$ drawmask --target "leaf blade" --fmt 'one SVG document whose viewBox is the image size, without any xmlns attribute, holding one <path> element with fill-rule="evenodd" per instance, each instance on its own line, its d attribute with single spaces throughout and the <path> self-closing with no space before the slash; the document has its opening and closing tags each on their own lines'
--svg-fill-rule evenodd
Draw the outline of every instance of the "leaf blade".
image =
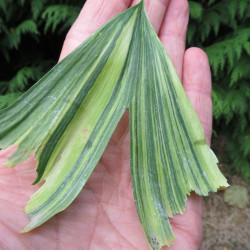
<svg viewBox="0 0 250 250">
<path fill-rule="evenodd" d="M 31 198 L 25 209 L 32 221 L 24 228 L 23 232 L 26 232 L 36 227 L 67 207 L 73 201 L 84 185 L 98 162 L 115 128 L 122 116 L 128 106 L 130 95 L 131 84 L 127 84 L 126 73 L 124 66 L 126 63 L 127 54 L 133 33 L 133 25 L 136 19 L 136 7 L 127 23 L 122 23 L 123 28 L 108 59 L 90 91 L 83 99 L 79 108 L 68 126 L 60 138 L 50 157 L 45 167 L 51 169 L 47 176 L 45 175 L 46 182 Z M 81 140 L 83 135 L 82 131 L 86 134 L 84 140 Z M 114 71 L 114 65 L 117 69 Z"/>
<path fill-rule="evenodd" d="M 138 5 L 124 12 L 112 20 L 92 36 L 81 46 L 55 67 L 28 92 L 10 107 L 0 112 L 0 147 L 7 147 L 14 143 L 20 147 L 7 162 L 11 166 L 28 158 L 34 151 L 39 162 L 37 169 L 38 177 L 35 183 L 46 180 L 45 184 L 33 195 L 26 207 L 26 213 L 32 219 L 22 232 L 27 232 L 43 223 L 57 213 L 63 210 L 73 201 L 84 185 L 98 162 L 116 126 L 128 106 L 130 110 L 131 157 L 131 170 L 134 195 L 138 214 L 149 243 L 152 249 L 158 249 L 162 246 L 173 242 L 174 237 L 169 220 L 175 213 L 184 213 L 187 195 L 192 190 L 204 196 L 210 191 L 215 191 L 219 185 L 227 186 L 226 181 L 216 166 L 217 159 L 205 143 L 205 137 L 197 116 L 183 89 L 173 66 L 162 45 L 150 24 L 144 8 L 144 0 Z"/>
<path fill-rule="evenodd" d="M 187 196 L 192 190 L 201 195 L 207 195 L 209 191 L 216 191 L 219 186 L 228 186 L 226 180 L 219 171 L 217 165 L 217 159 L 206 144 L 203 130 L 196 114 L 184 91 L 173 66 L 162 45 L 148 20 L 145 11 L 141 16 L 143 28 L 140 32 L 140 55 L 142 60 L 137 87 L 134 91 L 135 95 L 130 107 L 131 159 L 131 165 L 132 181 L 137 210 L 140 220 L 152 249 L 159 249 L 165 245 L 170 246 L 175 238 L 172 231 L 168 218 L 177 213 L 184 213 Z"/>
</svg>

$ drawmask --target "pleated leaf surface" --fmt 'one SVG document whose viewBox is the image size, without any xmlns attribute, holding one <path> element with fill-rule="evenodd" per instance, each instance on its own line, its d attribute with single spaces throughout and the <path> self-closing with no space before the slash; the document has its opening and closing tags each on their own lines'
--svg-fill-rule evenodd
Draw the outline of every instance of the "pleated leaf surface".
<svg viewBox="0 0 250 250">
<path fill-rule="evenodd" d="M 152 249 L 159 249 L 165 245 L 171 245 L 175 238 L 168 219 L 177 213 L 184 213 L 186 205 L 187 196 L 193 191 L 200 195 L 207 195 L 211 191 L 216 192 L 219 186 L 228 186 L 227 181 L 217 167 L 218 160 L 206 142 L 203 130 L 197 115 L 186 95 L 172 63 L 145 14 L 145 10 L 142 10 L 139 20 L 140 24 L 136 28 L 137 42 L 137 50 L 140 55 L 138 67 L 138 83 L 135 87 L 130 108 L 131 168 L 134 196 L 140 220 Z"/>
<path fill-rule="evenodd" d="M 109 140 L 122 116 L 129 105 L 132 93 L 132 84 L 131 77 L 135 77 L 133 70 L 133 59 L 129 59 L 128 53 L 132 38 L 135 23 L 137 19 L 138 5 L 123 13 L 100 29 L 83 44 L 57 65 L 14 104 L 8 108 L 0 112 L 0 147 L 5 148 L 13 144 L 19 147 L 8 160 L 5 165 L 13 166 L 27 159 L 32 153 L 36 153 L 36 159 L 38 160 L 37 171 L 38 176 L 35 183 L 40 183 L 43 179 L 47 180 L 38 191 L 32 196 L 25 209 L 32 222 L 22 231 L 27 232 L 43 223 L 57 213 L 63 210 L 73 201 L 88 179 L 106 147 Z"/>
<path fill-rule="evenodd" d="M 12 145 L 19 146 L 5 164 L 11 167 L 25 160 L 34 152 L 38 163 L 35 184 L 46 180 L 40 189 L 32 196 L 25 209 L 31 220 L 22 232 L 27 232 L 40 225 L 59 212 L 63 210 L 74 200 L 85 184 L 97 164 L 125 110 L 129 107 L 130 113 L 131 161 L 131 171 L 134 196 L 138 214 L 149 243 L 152 249 L 159 249 L 164 245 L 170 245 L 175 239 L 168 219 L 177 213 L 184 213 L 187 196 L 192 190 L 201 195 L 207 195 L 209 191 L 216 191 L 219 186 L 227 186 L 227 182 L 217 167 L 217 159 L 206 143 L 203 131 L 198 118 L 184 91 L 172 64 L 166 52 L 150 24 L 146 14 L 143 0 L 141 3 L 125 11 L 106 24 L 67 57 L 59 63 L 11 106 L 0 112 L 0 148 L 6 148 Z"/>
</svg>

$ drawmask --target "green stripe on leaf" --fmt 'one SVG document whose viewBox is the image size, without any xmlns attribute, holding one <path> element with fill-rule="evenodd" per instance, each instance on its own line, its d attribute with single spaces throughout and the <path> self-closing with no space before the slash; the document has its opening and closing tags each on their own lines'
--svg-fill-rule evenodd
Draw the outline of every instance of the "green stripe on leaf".
<svg viewBox="0 0 250 250">
<path fill-rule="evenodd" d="M 126 109 L 130 109 L 131 170 L 133 189 L 137 212 L 151 248 L 158 249 L 164 245 L 170 245 L 175 239 L 168 219 L 175 214 L 184 212 L 188 195 L 192 190 L 201 195 L 206 195 L 211 191 L 216 191 L 218 187 L 228 185 L 216 164 L 218 160 L 205 142 L 204 133 L 198 118 L 184 91 L 172 64 L 165 50 L 154 31 L 146 15 L 144 1 L 120 14 L 105 25 L 49 72 L 35 85 L 12 105 L 0 113 L 0 148 L 6 148 L 13 144 L 19 147 L 6 163 L 11 167 L 28 158 L 32 153 L 36 153 L 36 158 L 38 162 L 36 183 L 46 180 L 40 189 L 32 196 L 25 209 L 31 220 L 22 232 L 26 232 L 42 224 L 54 215 L 68 207 L 82 189 L 98 162 L 107 145 L 110 138 Z"/>
</svg>

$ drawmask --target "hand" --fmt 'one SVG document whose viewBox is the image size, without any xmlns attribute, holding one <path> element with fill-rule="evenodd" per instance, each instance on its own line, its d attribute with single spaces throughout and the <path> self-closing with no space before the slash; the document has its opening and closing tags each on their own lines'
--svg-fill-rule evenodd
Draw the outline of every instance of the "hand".
<svg viewBox="0 0 250 250">
<path fill-rule="evenodd" d="M 28 223 L 28 219 L 24 212 L 24 207 L 30 196 L 38 187 L 30 185 L 36 179 L 34 156 L 12 169 L 5 168 L 2 164 L 14 149 L 10 148 L 0 152 L 0 249 L 118 249 L 149 249 L 147 242 L 136 212 L 132 190 L 129 163 L 129 118 L 127 112 L 120 122 L 104 154 L 88 182 L 75 201 L 64 211 L 60 213 L 38 228 L 27 234 L 19 234 L 20 230 Z M 192 48 L 185 51 L 185 40 L 189 14 L 187 0 L 147 0 L 146 6 L 149 17 L 154 27 L 173 62 L 186 92 L 195 108 L 202 123 L 208 144 L 210 142 L 212 118 L 212 107 L 210 94 L 211 90 L 211 78 L 208 60 L 204 52 L 196 48 Z M 137 3 L 139 1 L 125 0 L 88 0 L 68 34 L 64 44 L 60 59 L 67 55 L 103 24 L 120 12 Z M 177 239 L 170 249 L 185 250 L 199 249 L 201 240 L 202 226 L 202 198 L 192 193 L 188 199 L 186 212 L 183 216 L 177 215 L 170 221 Z"/>
</svg>

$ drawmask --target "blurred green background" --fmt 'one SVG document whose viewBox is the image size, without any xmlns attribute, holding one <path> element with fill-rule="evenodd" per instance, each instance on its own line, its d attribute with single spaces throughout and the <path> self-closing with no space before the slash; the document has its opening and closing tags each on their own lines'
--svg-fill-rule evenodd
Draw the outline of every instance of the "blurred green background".
<svg viewBox="0 0 250 250">
<path fill-rule="evenodd" d="M 190 9 L 190 20 L 187 39 L 187 47 L 196 46 L 205 50 L 209 58 L 212 70 L 213 82 L 214 126 L 213 134 L 214 140 L 213 146 L 220 159 L 223 172 L 223 164 L 230 166 L 230 174 L 237 174 L 242 176 L 247 180 L 250 176 L 250 55 L 250 0 L 199 0 L 189 1 Z M 31 86 L 57 62 L 64 39 L 68 30 L 78 15 L 85 1 L 78 0 L 0 0 L 0 109 L 9 105 Z"/>
</svg>

